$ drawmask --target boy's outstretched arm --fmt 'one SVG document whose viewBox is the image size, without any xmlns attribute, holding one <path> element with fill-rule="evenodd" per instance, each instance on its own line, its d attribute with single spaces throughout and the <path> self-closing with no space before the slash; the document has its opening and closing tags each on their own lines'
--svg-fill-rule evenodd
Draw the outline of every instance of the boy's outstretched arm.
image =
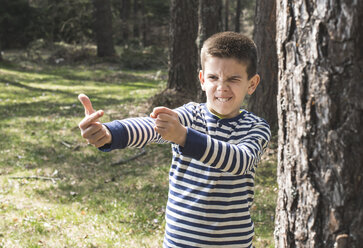
<svg viewBox="0 0 363 248">
<path fill-rule="evenodd" d="M 149 116 L 155 119 L 155 125 L 154 130 L 160 134 L 164 140 L 167 140 L 181 146 L 184 146 L 186 140 L 187 132 L 187 128 L 180 123 L 178 114 L 172 110 L 168 108 L 164 107 L 156 107 Z"/>
<path fill-rule="evenodd" d="M 184 125 L 186 129 L 186 136 L 182 135 L 184 141 L 179 150 L 180 154 L 197 160 L 207 165 L 235 175 L 242 175 L 251 170 L 256 166 L 260 159 L 262 154 L 266 148 L 270 138 L 270 129 L 267 123 L 263 120 L 256 119 L 248 129 L 243 131 L 239 140 L 237 143 L 232 143 L 219 139 L 208 134 L 193 128 L 189 125 Z M 158 116 L 162 117 L 161 113 L 172 115 L 175 112 L 165 108 L 156 108 L 150 116 L 154 118 Z M 192 120 L 186 121 L 187 111 L 183 111 L 179 108 L 178 112 L 184 121 L 190 123 Z M 172 139 L 165 135 L 174 135 L 178 136 L 177 131 L 172 131 L 171 127 L 169 127 L 170 131 L 165 134 L 159 133 L 166 138 Z M 175 126 L 179 125 L 174 117 Z M 194 110 L 190 109 L 190 113 Z"/>
<path fill-rule="evenodd" d="M 99 120 L 103 115 L 104 113 L 102 110 L 96 111 L 93 108 L 90 100 L 85 94 L 81 94 L 77 97 L 84 107 L 85 111 L 85 116 L 79 124 L 79 129 L 80 127 L 82 137 L 86 139 L 88 143 L 93 145 L 98 148 L 103 146 L 112 142 L 112 136 L 110 132 Z"/>
</svg>

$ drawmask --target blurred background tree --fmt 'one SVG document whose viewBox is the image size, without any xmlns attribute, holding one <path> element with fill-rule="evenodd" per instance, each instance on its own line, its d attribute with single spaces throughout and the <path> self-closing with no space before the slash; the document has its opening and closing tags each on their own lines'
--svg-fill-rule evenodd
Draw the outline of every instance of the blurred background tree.
<svg viewBox="0 0 363 248">
<path fill-rule="evenodd" d="M 182 6 L 178 9 L 173 8 L 174 1 L 156 0 L 23 0 L 0 0 L 0 50 L 15 49 L 27 49 L 28 59 L 40 61 L 44 59 L 40 54 L 39 50 L 44 49 L 51 53 L 46 61 L 55 63 L 90 62 L 96 57 L 113 57 L 112 61 L 120 63 L 124 68 L 135 69 L 168 69 L 169 78 L 167 88 L 176 90 L 185 89 L 184 91 L 192 92 L 191 97 L 195 95 L 203 96 L 197 78 L 199 59 L 198 51 L 203 42 L 214 33 L 222 31 L 239 31 L 245 33 L 252 38 L 255 1 L 239 0 L 210 1 L 196 0 L 193 9 Z M 180 72 L 181 64 L 188 65 L 195 61 L 191 66 Z M 185 60 L 178 63 L 172 59 L 185 57 Z M 182 22 L 179 18 L 185 16 Z"/>
<path fill-rule="evenodd" d="M 100 57 L 111 57 L 115 55 L 114 43 L 113 41 L 112 20 L 110 0 L 93 0 L 94 10 L 94 28 L 96 36 L 97 50 L 97 55 Z"/>
<path fill-rule="evenodd" d="M 26 48 L 33 40 L 42 39 L 48 44 L 56 42 L 64 42 L 70 44 L 96 44 L 96 33 L 93 27 L 94 19 L 93 0 L 0 0 L 0 43 L 3 49 Z M 160 0 L 109 0 L 111 12 L 108 14 L 111 18 L 114 45 L 130 48 L 154 46 L 161 47 L 168 47 L 169 37 L 170 11 L 170 1 Z M 223 19 L 219 25 L 230 28 L 219 28 L 215 30 L 238 30 L 252 34 L 254 7 L 254 1 L 240 0 L 219 1 L 220 9 L 219 14 Z M 105 0 L 98 0 L 97 2 L 103 3 Z M 222 11 L 227 7 L 228 11 Z"/>
<path fill-rule="evenodd" d="M 36 38 L 39 34 L 39 30 L 37 30 L 34 24 L 38 21 L 39 17 L 37 11 L 29 6 L 28 1 L 22 0 L 15 0 L 11 1 L 5 0 L 0 0 L 0 41 L 2 49 L 11 48 L 17 48 L 26 46 L 30 41 Z M 30 20 L 34 20 L 31 23 Z"/>
<path fill-rule="evenodd" d="M 261 76 L 261 81 L 255 92 L 248 100 L 248 110 L 267 120 L 272 130 L 277 131 L 278 122 L 277 119 L 277 94 L 278 88 L 277 71 L 278 73 L 276 44 L 275 40 L 276 36 L 276 5 L 275 1 L 265 0 L 256 0 L 256 9 L 254 21 L 254 27 L 253 38 L 255 43 L 256 43 L 258 55 L 257 62 L 258 63 L 257 72 Z"/>
</svg>

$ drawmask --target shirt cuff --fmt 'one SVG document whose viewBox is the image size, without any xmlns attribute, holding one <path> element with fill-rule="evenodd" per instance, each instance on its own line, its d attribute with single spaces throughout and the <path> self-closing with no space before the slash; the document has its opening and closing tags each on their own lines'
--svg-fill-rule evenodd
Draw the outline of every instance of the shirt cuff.
<svg viewBox="0 0 363 248">
<path fill-rule="evenodd" d="M 204 154 L 207 147 L 207 135 L 199 132 L 191 128 L 187 128 L 187 135 L 184 147 L 180 146 L 180 150 L 181 154 L 199 160 Z"/>
<path fill-rule="evenodd" d="M 119 121 L 111 121 L 113 122 L 104 123 L 102 124 L 108 128 L 112 136 L 112 142 L 101 147 L 98 149 L 104 152 L 108 152 L 113 150 L 116 149 L 122 149 L 126 147 L 127 146 L 128 138 L 128 133 L 126 127 Z"/>
</svg>

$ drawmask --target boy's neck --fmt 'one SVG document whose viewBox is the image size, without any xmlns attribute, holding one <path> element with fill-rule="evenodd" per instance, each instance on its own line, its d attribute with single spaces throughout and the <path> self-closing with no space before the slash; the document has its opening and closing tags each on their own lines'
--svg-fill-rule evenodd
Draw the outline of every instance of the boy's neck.
<svg viewBox="0 0 363 248">
<path fill-rule="evenodd" d="M 210 110 L 207 104 L 206 105 L 206 106 L 209 112 L 213 115 L 219 118 L 220 119 L 231 119 L 231 118 L 227 118 L 223 117 L 218 114 L 212 112 L 211 109 Z M 239 110 L 239 114 L 243 112 L 243 110 Z M 233 117 L 232 118 L 237 117 L 235 116 Z"/>
</svg>

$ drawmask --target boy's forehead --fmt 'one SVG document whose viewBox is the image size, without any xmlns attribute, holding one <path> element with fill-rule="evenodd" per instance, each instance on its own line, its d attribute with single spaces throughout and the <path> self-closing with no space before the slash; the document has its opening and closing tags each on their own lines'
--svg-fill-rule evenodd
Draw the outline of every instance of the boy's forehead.
<svg viewBox="0 0 363 248">
<path fill-rule="evenodd" d="M 237 71 L 244 74 L 247 73 L 247 63 L 243 61 L 239 60 L 235 58 L 223 58 L 212 56 L 208 56 L 205 61 L 204 66 L 204 70 L 205 72 L 209 71 L 213 71 L 217 70 L 226 69 L 229 71 Z"/>
</svg>

